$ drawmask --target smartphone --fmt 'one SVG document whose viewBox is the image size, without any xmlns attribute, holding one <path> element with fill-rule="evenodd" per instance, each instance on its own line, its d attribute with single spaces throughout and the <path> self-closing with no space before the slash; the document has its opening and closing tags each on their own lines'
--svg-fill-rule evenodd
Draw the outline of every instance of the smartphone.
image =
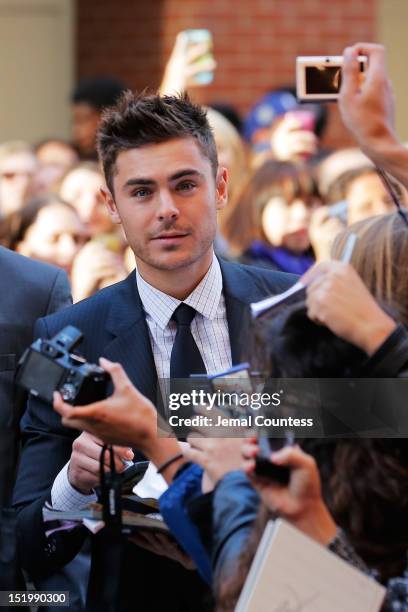
<svg viewBox="0 0 408 612">
<path fill-rule="evenodd" d="M 211 390 L 214 393 L 218 391 L 223 392 L 231 392 L 233 389 L 237 393 L 245 392 L 246 393 L 250 393 L 254 392 L 254 388 L 252 382 L 249 370 L 250 366 L 249 363 L 245 362 L 232 367 L 225 371 L 212 374 L 191 374 L 189 378 L 198 382 L 203 382 L 207 390 Z"/>
<path fill-rule="evenodd" d="M 343 56 L 300 56 L 296 58 L 296 85 L 297 97 L 299 101 L 334 101 L 338 99 L 339 92 L 341 85 L 341 81 L 343 61 Z M 367 64 L 367 56 L 359 56 L 360 68 L 360 72 L 363 80 L 365 71 Z"/>
<path fill-rule="evenodd" d="M 252 382 L 249 371 L 249 363 L 244 363 L 231 367 L 230 369 L 224 372 L 215 374 L 209 377 L 210 379 L 213 391 L 228 392 L 234 391 L 237 393 L 246 393 L 250 394 L 254 392 L 254 388 Z"/>
<path fill-rule="evenodd" d="M 135 463 L 131 462 L 127 462 L 127 467 L 121 474 L 122 494 L 131 494 L 135 485 L 143 478 L 146 472 L 149 465 L 149 461 L 139 461 Z"/>
<path fill-rule="evenodd" d="M 276 438 L 271 439 L 266 437 L 260 436 L 258 439 L 259 452 L 255 459 L 255 475 L 273 480 L 283 485 L 288 485 L 290 478 L 290 467 L 277 465 L 271 462 L 270 457 L 271 453 L 275 452 L 288 445 L 293 445 L 293 436 L 288 434 L 285 438 L 280 439 Z"/>
<path fill-rule="evenodd" d="M 216 406 L 218 409 L 223 411 L 232 416 L 245 417 L 248 415 L 248 406 L 237 406 L 233 401 L 235 394 L 239 395 L 246 394 L 249 396 L 256 391 L 258 392 L 259 381 L 257 378 L 257 384 L 255 384 L 250 372 L 250 364 L 245 362 L 232 367 L 225 371 L 213 374 L 191 374 L 190 379 L 197 387 L 207 392 L 215 394 L 225 394 L 226 399 L 231 398 L 231 403 Z"/>
<path fill-rule="evenodd" d="M 293 110 L 295 111 L 290 111 L 284 115 L 293 118 L 297 120 L 300 125 L 300 129 L 307 131 L 314 132 L 315 127 L 316 123 L 316 116 L 312 111 L 308 110 Z"/>
<path fill-rule="evenodd" d="M 196 64 L 202 63 L 208 59 L 213 57 L 213 41 L 211 32 L 206 29 L 190 29 L 183 32 L 186 37 L 187 37 L 189 46 L 205 43 L 206 45 L 206 52 L 195 60 Z M 215 74 L 211 71 L 204 71 L 198 73 L 194 78 L 195 82 L 200 85 L 209 85 L 213 80 Z"/>
</svg>

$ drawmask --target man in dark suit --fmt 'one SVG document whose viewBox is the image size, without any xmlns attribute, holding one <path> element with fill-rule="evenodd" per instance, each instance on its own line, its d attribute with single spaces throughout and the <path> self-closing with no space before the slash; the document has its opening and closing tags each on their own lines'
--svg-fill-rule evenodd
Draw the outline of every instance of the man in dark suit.
<svg viewBox="0 0 408 612">
<path fill-rule="evenodd" d="M 159 378 L 187 376 L 194 362 L 208 371 L 224 370 L 241 360 L 249 303 L 286 289 L 296 280 L 288 275 L 218 261 L 213 252 L 217 211 L 227 203 L 226 169 L 218 167 L 215 143 L 204 112 L 185 98 L 149 96 L 136 97 L 128 92 L 114 109 L 106 112 L 99 132 L 99 150 L 107 185 L 103 193 L 112 218 L 122 225 L 136 258 L 137 270 L 124 281 L 106 289 L 60 314 L 38 321 L 36 334 L 48 338 L 69 324 L 78 327 L 86 336 L 80 351 L 88 361 L 96 362 L 101 355 L 121 363 L 135 386 L 156 404 Z M 94 499 L 94 488 L 98 484 L 100 441 L 84 433 L 79 435 L 63 427 L 59 417 L 50 406 L 32 399 L 22 422 L 25 442 L 15 493 L 15 503 L 19 510 L 19 546 L 24 565 L 33 576 L 48 575 L 73 558 L 82 542 L 83 529 L 55 533 L 46 539 L 41 509 L 47 499 L 58 509 L 71 509 Z M 203 609 L 204 588 L 196 574 L 169 560 L 124 542 L 120 578 L 120 601 L 116 610 L 168 610 L 180 612 Z M 99 559 L 94 557 L 90 591 L 97 597 L 95 568 Z M 188 350 L 184 354 L 176 347 L 181 327 Z M 120 466 L 130 450 L 116 447 L 116 462 Z M 90 601 L 91 609 L 98 609 L 94 601 Z"/>
<path fill-rule="evenodd" d="M 0 590 L 16 588 L 13 524 L 14 520 L 13 514 L 9 508 L 17 464 L 19 445 L 19 421 L 25 406 L 25 396 L 14 388 L 14 371 L 25 348 L 32 342 L 35 321 L 39 318 L 57 311 L 71 304 L 70 287 L 65 272 L 47 264 L 33 261 L 0 246 L 0 268 L 2 288 L 0 304 Z"/>
</svg>

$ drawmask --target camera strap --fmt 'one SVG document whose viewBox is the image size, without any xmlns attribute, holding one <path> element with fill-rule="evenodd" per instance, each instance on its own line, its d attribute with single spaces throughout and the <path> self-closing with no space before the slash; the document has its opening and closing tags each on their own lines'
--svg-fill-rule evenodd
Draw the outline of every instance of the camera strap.
<svg viewBox="0 0 408 612">
<path fill-rule="evenodd" d="M 99 612 L 103 610 L 107 612 L 117 612 L 120 599 L 121 564 L 122 558 L 122 518 L 121 495 L 121 477 L 115 469 L 114 454 L 112 446 L 104 445 L 100 457 L 100 495 L 102 506 L 102 515 L 105 527 L 94 536 L 93 551 L 93 559 L 91 571 L 90 587 L 88 593 L 87 612 Z M 108 454 L 109 460 L 109 471 L 105 471 L 105 460 Z"/>
<path fill-rule="evenodd" d="M 101 498 L 103 518 L 106 527 L 116 525 L 121 531 L 122 521 L 121 494 L 122 480 L 121 475 L 116 472 L 113 448 L 109 445 L 104 445 L 101 452 L 100 459 L 100 478 Z M 110 471 L 104 471 L 105 461 L 107 453 L 109 456 L 109 465 Z"/>
</svg>

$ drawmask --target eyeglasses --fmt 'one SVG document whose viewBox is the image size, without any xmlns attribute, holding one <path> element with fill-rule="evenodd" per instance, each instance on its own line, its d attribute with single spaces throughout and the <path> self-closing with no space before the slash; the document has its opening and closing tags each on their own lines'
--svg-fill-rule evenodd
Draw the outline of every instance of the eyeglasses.
<svg viewBox="0 0 408 612">
<path fill-rule="evenodd" d="M 395 187 L 392 183 L 386 172 L 382 168 L 375 166 L 376 171 L 382 181 L 385 188 L 389 194 L 391 198 L 397 209 L 398 213 L 408 228 L 408 215 L 404 205 L 400 202 L 401 194 L 397 194 Z"/>
</svg>

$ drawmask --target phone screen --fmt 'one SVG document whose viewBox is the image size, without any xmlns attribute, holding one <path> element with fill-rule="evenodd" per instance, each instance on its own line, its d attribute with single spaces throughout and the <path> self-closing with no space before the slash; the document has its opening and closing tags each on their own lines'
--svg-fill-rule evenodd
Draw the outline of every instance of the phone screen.
<svg viewBox="0 0 408 612">
<path fill-rule="evenodd" d="M 234 392 L 237 393 L 245 393 L 252 394 L 254 390 L 253 387 L 249 372 L 246 368 L 232 373 L 225 373 L 218 376 L 214 376 L 212 379 L 212 387 L 214 392 L 220 391 L 222 393 Z"/>
<path fill-rule="evenodd" d="M 306 66 L 305 70 L 306 90 L 306 94 L 338 94 L 341 84 L 341 66 Z"/>
<path fill-rule="evenodd" d="M 206 29 L 190 29 L 183 32 L 188 37 L 189 46 L 200 45 L 206 45 L 207 47 L 206 51 L 195 60 L 193 63 L 199 65 L 209 59 L 213 59 L 213 41 L 211 32 Z M 194 78 L 195 83 L 202 85 L 210 84 L 213 81 L 214 75 L 212 71 L 199 71 Z"/>
</svg>

